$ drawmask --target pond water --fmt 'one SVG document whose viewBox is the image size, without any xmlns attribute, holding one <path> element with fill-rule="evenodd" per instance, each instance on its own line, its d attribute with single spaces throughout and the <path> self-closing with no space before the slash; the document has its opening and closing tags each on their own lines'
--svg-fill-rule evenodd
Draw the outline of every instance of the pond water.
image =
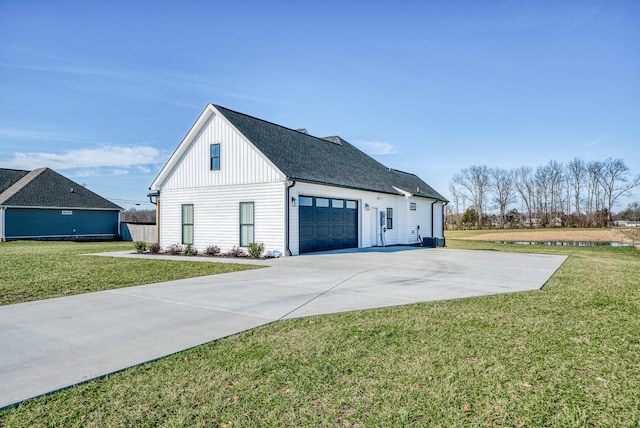
<svg viewBox="0 0 640 428">
<path fill-rule="evenodd" d="M 535 245 L 558 246 L 570 246 L 583 247 L 602 246 L 623 247 L 633 245 L 628 243 L 612 242 L 586 241 L 577 241 L 573 242 L 559 241 L 495 241 L 495 243 L 505 244 L 526 245 Z"/>
</svg>

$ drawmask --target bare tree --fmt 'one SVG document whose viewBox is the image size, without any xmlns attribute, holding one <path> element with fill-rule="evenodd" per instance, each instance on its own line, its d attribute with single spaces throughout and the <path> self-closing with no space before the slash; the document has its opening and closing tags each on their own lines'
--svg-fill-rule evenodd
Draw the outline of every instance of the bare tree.
<svg viewBox="0 0 640 428">
<path fill-rule="evenodd" d="M 504 228 L 505 217 L 508 204 L 512 203 L 514 199 L 515 193 L 513 178 L 510 173 L 506 170 L 498 168 L 491 169 L 491 187 L 494 193 L 494 200 L 498 205 L 500 212 L 500 229 Z"/>
<path fill-rule="evenodd" d="M 551 188 L 549 165 L 547 165 L 537 167 L 534 176 L 535 186 L 537 197 L 537 205 L 538 217 L 542 219 L 544 226 L 548 226 L 550 223 Z"/>
<path fill-rule="evenodd" d="M 466 195 L 461 190 L 457 188 L 453 182 L 449 186 L 449 192 L 451 196 L 453 205 L 455 208 L 455 215 L 453 212 L 453 207 L 448 203 L 450 218 L 450 224 L 454 223 L 459 227 L 462 215 L 460 212 L 460 203 L 462 203 L 462 211 L 466 210 L 465 203 L 466 199 Z"/>
<path fill-rule="evenodd" d="M 464 196 L 455 185 L 453 182 L 449 184 L 449 192 L 452 200 L 450 201 L 452 202 L 454 207 L 455 207 L 455 214 L 459 214 L 459 205 L 461 200 Z"/>
<path fill-rule="evenodd" d="M 569 185 L 571 189 L 574 201 L 575 214 L 579 219 L 581 211 L 580 207 L 581 203 L 581 191 L 583 187 L 583 184 L 586 178 L 586 163 L 581 159 L 577 157 L 568 163 L 567 168 L 567 174 Z"/>
<path fill-rule="evenodd" d="M 563 191 L 562 187 L 564 183 L 563 164 L 556 161 L 550 160 L 545 169 L 545 171 L 548 175 L 547 179 L 549 187 L 549 211 L 553 221 L 554 220 L 561 217 L 563 203 L 562 199 Z"/>
<path fill-rule="evenodd" d="M 589 220 L 590 226 L 600 226 L 597 215 L 600 209 L 602 194 L 600 186 L 600 177 L 604 166 L 602 162 L 598 161 L 592 161 L 587 164 L 587 170 L 588 182 L 587 180 L 588 194 L 586 208 L 586 213 Z"/>
<path fill-rule="evenodd" d="M 464 169 L 453 177 L 453 183 L 458 184 L 467 192 L 476 209 L 478 216 L 478 223 L 482 229 L 483 217 L 487 195 L 490 190 L 490 177 L 489 168 L 484 165 L 474 165 Z"/>
<path fill-rule="evenodd" d="M 532 222 L 534 202 L 535 193 L 534 182 L 531 167 L 521 166 L 523 167 L 511 171 L 516 192 L 517 191 L 526 207 L 530 226 L 532 226 Z"/>
<path fill-rule="evenodd" d="M 632 189 L 636 187 L 640 186 L 640 175 L 630 181 L 628 178 L 629 169 L 623 159 L 615 159 L 609 158 L 603 162 L 600 170 L 599 181 L 603 189 L 605 201 L 607 205 L 607 224 L 612 225 L 612 208 L 618 198 Z"/>
</svg>

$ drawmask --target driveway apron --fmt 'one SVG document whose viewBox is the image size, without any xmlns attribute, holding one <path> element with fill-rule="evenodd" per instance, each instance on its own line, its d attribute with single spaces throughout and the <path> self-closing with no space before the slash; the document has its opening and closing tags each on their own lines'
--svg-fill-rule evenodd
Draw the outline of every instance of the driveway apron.
<svg viewBox="0 0 640 428">
<path fill-rule="evenodd" d="M 567 257 L 560 256 L 494 252 L 394 247 L 389 249 L 340 251 L 262 261 L 268 268 L 152 284 L 0 307 L 0 409 L 195 346 L 279 320 L 301 317 L 422 302 L 540 289 Z M 108 256 L 133 257 L 155 257 L 107 252 Z M 215 261 L 210 258 L 192 258 L 188 260 Z"/>
</svg>

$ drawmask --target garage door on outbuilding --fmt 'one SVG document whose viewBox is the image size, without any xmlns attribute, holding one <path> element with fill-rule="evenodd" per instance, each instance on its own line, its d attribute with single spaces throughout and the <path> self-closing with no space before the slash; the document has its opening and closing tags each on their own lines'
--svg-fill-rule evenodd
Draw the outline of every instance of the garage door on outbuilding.
<svg viewBox="0 0 640 428">
<path fill-rule="evenodd" d="M 299 209 L 299 231 L 300 253 L 349 248 L 358 247 L 358 201 L 333 198 L 329 198 L 309 196 L 300 196 L 298 201 Z"/>
</svg>

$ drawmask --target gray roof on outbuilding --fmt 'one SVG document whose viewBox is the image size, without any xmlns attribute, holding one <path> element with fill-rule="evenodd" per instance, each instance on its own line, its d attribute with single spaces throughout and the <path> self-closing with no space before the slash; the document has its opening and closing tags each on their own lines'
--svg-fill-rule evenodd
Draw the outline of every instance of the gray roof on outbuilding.
<svg viewBox="0 0 640 428">
<path fill-rule="evenodd" d="M 29 171 L 10 169 L 0 169 L 0 195 L 19 180 L 28 174 Z"/>
<path fill-rule="evenodd" d="M 92 209 L 121 210 L 122 208 L 79 184 L 48 168 L 42 168 L 31 171 L 0 169 L 0 205 L 16 207 L 38 207 Z"/>
<path fill-rule="evenodd" d="M 325 184 L 391 194 L 399 194 L 395 187 L 417 196 L 446 201 L 444 197 L 416 175 L 388 168 L 338 136 L 320 138 L 216 105 L 216 109 L 290 179 L 314 183 Z"/>
</svg>

